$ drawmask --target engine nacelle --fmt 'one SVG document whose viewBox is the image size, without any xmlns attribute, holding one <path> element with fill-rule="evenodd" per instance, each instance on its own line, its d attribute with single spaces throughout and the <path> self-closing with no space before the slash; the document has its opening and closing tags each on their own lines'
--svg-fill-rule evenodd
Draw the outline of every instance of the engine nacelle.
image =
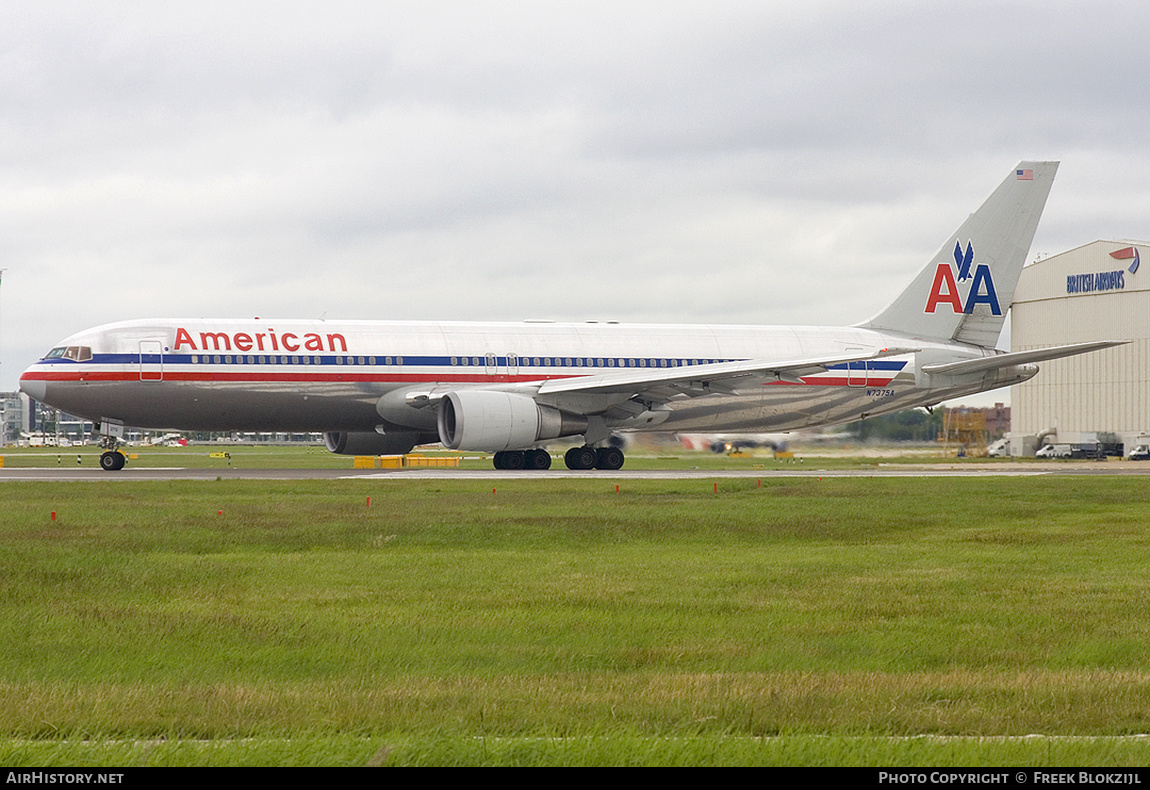
<svg viewBox="0 0 1150 790">
<path fill-rule="evenodd" d="M 352 455 L 401 455 L 410 452 L 415 445 L 430 441 L 427 437 L 415 432 L 390 432 L 383 434 L 376 432 L 325 432 L 324 439 L 327 450 L 335 454 Z"/>
<path fill-rule="evenodd" d="M 585 433 L 587 426 L 586 418 L 565 413 L 551 407 L 538 405 L 531 397 L 510 393 L 486 390 L 464 390 L 448 393 L 439 401 L 437 422 L 439 437 L 444 446 L 453 450 L 496 452 L 506 450 L 520 450 L 529 448 L 540 441 Z"/>
</svg>

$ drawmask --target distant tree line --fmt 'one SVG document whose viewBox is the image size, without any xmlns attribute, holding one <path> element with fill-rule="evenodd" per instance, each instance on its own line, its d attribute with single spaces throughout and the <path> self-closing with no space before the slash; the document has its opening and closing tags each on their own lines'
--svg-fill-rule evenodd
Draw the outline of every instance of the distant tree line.
<svg viewBox="0 0 1150 790">
<path fill-rule="evenodd" d="M 942 409 L 938 409 L 933 413 L 928 413 L 922 409 L 913 409 L 885 415 L 876 416 L 848 424 L 845 430 L 860 441 L 866 440 L 927 442 L 936 441 L 943 429 Z"/>
</svg>

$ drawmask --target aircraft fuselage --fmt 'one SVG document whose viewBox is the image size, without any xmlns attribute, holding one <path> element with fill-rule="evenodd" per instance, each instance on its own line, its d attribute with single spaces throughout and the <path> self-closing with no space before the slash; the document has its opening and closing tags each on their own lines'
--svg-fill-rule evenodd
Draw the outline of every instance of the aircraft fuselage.
<svg viewBox="0 0 1150 790">
<path fill-rule="evenodd" d="M 133 427 L 176 430 L 363 431 L 401 427 L 435 433 L 434 412 L 407 406 L 401 399 L 406 392 L 506 386 L 625 370 L 662 370 L 762 358 L 826 357 L 874 347 L 907 346 L 909 339 L 858 328 L 586 323 L 343 322 L 166 320 L 112 323 L 70 336 L 56 348 L 82 350 L 41 360 L 24 374 L 21 386 L 27 393 L 68 413 L 96 421 L 111 418 Z M 946 387 L 924 387 L 916 373 L 915 354 L 836 365 L 793 381 L 759 382 L 701 396 L 667 400 L 668 417 L 651 430 L 785 430 L 838 423 L 940 400 L 1020 380 L 1018 371 L 1007 373 L 997 385 L 981 376 Z M 986 352 L 969 346 L 912 341 L 954 359 L 978 357 Z M 379 403 L 392 394 L 394 406 Z"/>
</svg>

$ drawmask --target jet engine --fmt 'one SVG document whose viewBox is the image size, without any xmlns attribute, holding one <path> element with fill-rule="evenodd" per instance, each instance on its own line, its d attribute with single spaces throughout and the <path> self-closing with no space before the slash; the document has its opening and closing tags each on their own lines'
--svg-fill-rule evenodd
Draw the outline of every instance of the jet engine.
<svg viewBox="0 0 1150 790">
<path fill-rule="evenodd" d="M 430 437 L 414 432 L 389 432 L 385 433 L 371 432 L 324 432 L 324 439 L 327 450 L 335 454 L 352 455 L 399 455 L 409 453 L 415 445 L 434 440 Z"/>
<path fill-rule="evenodd" d="M 554 408 L 537 404 L 532 398 L 518 394 L 486 390 L 464 390 L 448 393 L 439 401 L 437 422 L 440 441 L 446 448 L 458 450 L 496 452 L 506 450 L 520 450 L 528 448 L 540 441 L 585 433 L 587 426 L 586 418 L 564 412 Z"/>
</svg>

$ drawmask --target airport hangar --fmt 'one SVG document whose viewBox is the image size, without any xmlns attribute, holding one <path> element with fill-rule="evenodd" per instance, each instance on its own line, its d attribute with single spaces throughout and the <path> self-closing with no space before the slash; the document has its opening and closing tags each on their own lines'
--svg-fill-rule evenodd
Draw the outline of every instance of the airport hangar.
<svg viewBox="0 0 1150 790">
<path fill-rule="evenodd" d="M 1078 356 L 1041 362 L 1039 375 L 1012 388 L 1010 450 L 1012 456 L 1032 455 L 1045 443 L 1123 442 L 1126 456 L 1138 445 L 1150 444 L 1150 263 L 1140 268 L 1141 251 L 1150 254 L 1150 242 L 1100 240 L 1035 262 L 1022 269 L 1011 309 L 1011 351 L 1019 351 L 1094 340 L 1125 340 L 1127 344 Z"/>
</svg>

